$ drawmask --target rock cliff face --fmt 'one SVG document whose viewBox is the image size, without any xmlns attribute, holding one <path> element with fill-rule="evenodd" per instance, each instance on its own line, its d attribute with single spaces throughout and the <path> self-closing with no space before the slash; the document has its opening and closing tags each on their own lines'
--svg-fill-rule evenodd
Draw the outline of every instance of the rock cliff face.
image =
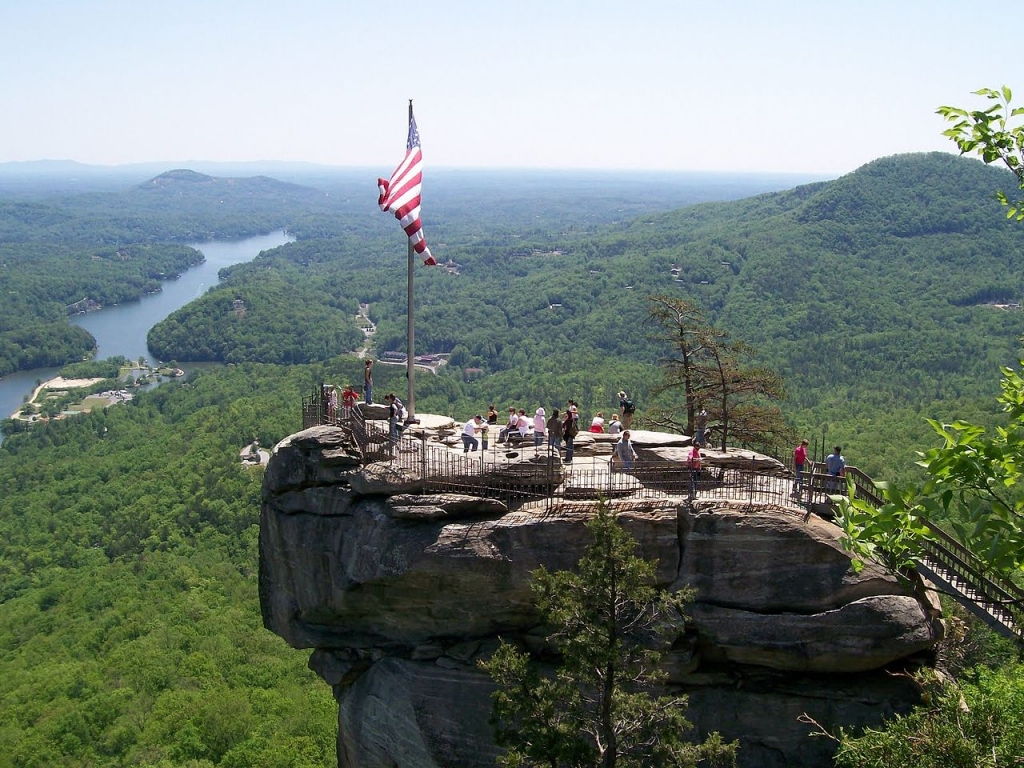
<svg viewBox="0 0 1024 768">
<path fill-rule="evenodd" d="M 309 664 L 332 686 L 339 705 L 339 762 L 347 768 L 493 766 L 496 753 L 489 723 L 491 685 L 475 664 L 495 650 L 499 637 L 517 637 L 533 648 L 544 641 L 531 597 L 529 572 L 541 565 L 553 570 L 572 568 L 588 542 L 584 524 L 593 510 L 593 502 L 565 503 L 553 509 L 533 503 L 511 511 L 499 501 L 448 494 L 419 495 L 421 480 L 383 465 L 362 466 L 359 450 L 340 427 L 317 427 L 291 436 L 276 447 L 265 475 L 260 537 L 260 593 L 265 625 L 296 647 L 315 649 Z M 914 702 L 912 686 L 885 668 L 915 661 L 942 636 L 937 605 L 924 601 L 880 568 L 869 566 L 856 574 L 837 542 L 838 529 L 796 507 L 670 498 L 655 500 L 618 499 L 611 504 L 647 559 L 657 560 L 659 584 L 667 589 L 695 586 L 698 595 L 665 661 L 671 686 L 690 695 L 689 717 L 700 734 L 716 730 L 741 742 L 741 766 L 830 766 L 831 741 L 807 737 L 811 728 L 797 719 L 805 713 L 826 727 L 872 724 Z"/>
</svg>

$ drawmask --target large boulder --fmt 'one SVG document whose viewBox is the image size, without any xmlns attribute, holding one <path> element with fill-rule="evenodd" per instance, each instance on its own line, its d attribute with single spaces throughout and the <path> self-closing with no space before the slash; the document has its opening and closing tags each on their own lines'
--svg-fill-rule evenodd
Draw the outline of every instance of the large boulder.
<svg viewBox="0 0 1024 768">
<path fill-rule="evenodd" d="M 894 575 L 871 562 L 858 572 L 851 567 L 849 554 L 839 545 L 840 531 L 836 526 L 806 512 L 800 507 L 720 500 L 695 503 L 687 507 L 682 518 L 682 563 L 675 589 L 685 586 L 696 588 L 698 602 L 708 605 L 751 611 L 768 616 L 789 612 L 806 615 L 832 610 L 872 595 L 907 595 L 909 590 Z"/>
<path fill-rule="evenodd" d="M 531 571 L 542 566 L 552 570 L 572 568 L 590 540 L 585 525 L 593 513 L 595 501 L 511 503 L 506 499 L 423 492 L 423 478 L 397 460 L 361 466 L 358 449 L 346 429 L 322 427 L 296 434 L 276 446 L 264 479 L 260 535 L 260 596 L 265 625 L 296 647 L 316 649 L 310 665 L 332 685 L 339 702 L 339 755 L 346 766 L 490 766 L 496 753 L 488 723 L 490 682 L 475 665 L 495 649 L 499 638 L 517 639 L 524 647 L 541 650 L 546 645 L 531 591 Z M 894 664 L 911 664 L 942 635 L 937 606 L 918 597 L 918 591 L 875 565 L 856 572 L 839 544 L 840 530 L 799 507 L 758 502 L 696 501 L 667 496 L 655 499 L 622 498 L 607 502 L 638 543 L 639 555 L 657 562 L 656 583 L 664 589 L 695 589 L 694 601 L 665 659 L 670 689 L 690 694 L 690 716 L 701 734 L 713 729 L 741 740 L 740 765 L 826 765 L 829 750 L 825 740 L 810 740 L 794 718 L 805 711 L 825 727 L 877 724 L 882 715 L 908 706 L 915 699 L 912 685 L 894 683 L 886 670 Z M 500 466 L 493 477 L 495 487 L 507 488 L 517 475 Z M 846 701 L 829 693 L 837 687 L 849 693 Z M 529 456 L 513 472 L 529 472 Z"/>
<path fill-rule="evenodd" d="M 786 473 L 787 469 L 783 463 L 776 459 L 753 451 L 729 448 L 725 451 L 709 448 L 701 448 L 702 464 L 707 467 L 717 467 L 725 469 L 733 469 L 761 473 Z M 637 453 L 645 465 L 659 465 L 664 464 L 686 467 L 691 448 L 671 445 L 653 447 L 640 444 L 637 448 Z"/>
</svg>

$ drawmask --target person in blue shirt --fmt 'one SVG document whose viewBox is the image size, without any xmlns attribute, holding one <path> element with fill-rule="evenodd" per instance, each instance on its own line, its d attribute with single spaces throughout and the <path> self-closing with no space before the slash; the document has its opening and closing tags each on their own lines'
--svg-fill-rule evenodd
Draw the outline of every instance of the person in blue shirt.
<svg viewBox="0 0 1024 768">
<path fill-rule="evenodd" d="M 841 454 L 841 447 L 835 445 L 834 452 L 827 457 L 826 462 L 828 474 L 835 477 L 842 477 L 845 473 L 845 459 Z"/>
<path fill-rule="evenodd" d="M 829 490 L 835 493 L 842 493 L 842 485 L 838 479 L 830 479 L 833 478 L 842 478 L 845 474 L 845 458 L 841 455 L 841 446 L 835 446 L 833 453 L 826 457 L 826 465 L 829 478 Z"/>
</svg>

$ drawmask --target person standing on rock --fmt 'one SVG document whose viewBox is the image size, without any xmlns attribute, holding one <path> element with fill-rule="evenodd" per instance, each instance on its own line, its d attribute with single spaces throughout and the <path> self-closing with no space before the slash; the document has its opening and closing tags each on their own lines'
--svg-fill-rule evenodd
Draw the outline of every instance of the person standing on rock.
<svg viewBox="0 0 1024 768">
<path fill-rule="evenodd" d="M 464 424 L 461 436 L 464 444 L 464 453 L 477 450 L 479 446 L 476 436 L 476 432 L 483 422 L 481 416 L 477 415 L 470 419 Z"/>
<path fill-rule="evenodd" d="M 372 404 L 373 378 L 373 359 L 366 359 L 364 366 L 364 391 L 365 403 L 368 405 Z"/>
<path fill-rule="evenodd" d="M 614 450 L 624 470 L 628 471 L 633 469 L 634 463 L 637 458 L 637 455 L 630 438 L 630 431 L 624 430 L 620 439 L 616 444 Z"/>
<path fill-rule="evenodd" d="M 697 492 L 697 486 L 700 476 L 702 464 L 702 458 L 700 450 L 700 443 L 693 442 L 690 453 L 687 459 L 687 466 L 689 473 L 690 497 L 695 497 Z"/>
<path fill-rule="evenodd" d="M 694 442 L 702 446 L 706 445 L 706 429 L 708 417 L 707 411 L 702 407 L 695 417 L 695 429 Z"/>
<path fill-rule="evenodd" d="M 793 489 L 793 494 L 795 495 L 800 493 L 803 477 L 803 473 L 806 462 L 807 454 L 807 447 L 809 443 L 808 439 L 803 439 L 794 451 L 794 459 L 795 479 Z"/>
<path fill-rule="evenodd" d="M 533 432 L 535 449 L 539 451 L 544 441 L 546 426 L 546 414 L 543 406 L 536 409 L 533 421 L 534 432 Z"/>
<path fill-rule="evenodd" d="M 336 423 L 339 400 L 337 389 L 333 384 L 330 388 L 328 408 L 328 412 L 331 423 Z"/>
<path fill-rule="evenodd" d="M 388 393 L 384 399 L 389 405 L 388 415 L 389 427 L 389 435 L 392 440 L 397 440 L 399 436 L 399 423 L 402 405 L 397 397 L 394 393 Z"/>
<path fill-rule="evenodd" d="M 342 412 L 343 420 L 348 421 L 352 416 L 352 412 L 358 399 L 356 393 L 351 384 L 344 388 L 342 395 Z"/>
<path fill-rule="evenodd" d="M 828 474 L 835 477 L 842 477 L 845 473 L 845 459 L 841 453 L 841 446 L 835 446 L 833 453 L 826 458 L 826 462 Z"/>
<path fill-rule="evenodd" d="M 634 401 L 628 398 L 625 391 L 619 391 L 618 395 L 621 414 L 621 422 L 624 430 L 629 430 L 632 422 L 636 407 Z"/>
<path fill-rule="evenodd" d="M 321 383 L 320 398 L 320 406 L 322 423 L 331 423 L 330 408 L 330 385 Z"/>
<path fill-rule="evenodd" d="M 548 445 L 556 450 L 560 451 L 562 447 L 562 438 L 563 432 L 559 409 L 555 408 L 546 425 L 548 438 Z"/>
<path fill-rule="evenodd" d="M 573 463 L 574 439 L 578 433 L 578 412 L 574 401 L 569 400 L 569 406 L 566 412 L 562 425 L 562 432 L 566 448 L 565 463 Z"/>
<path fill-rule="evenodd" d="M 834 493 L 842 493 L 842 484 L 839 479 L 845 476 L 845 459 L 842 455 L 841 450 L 841 446 L 835 446 L 833 453 L 826 457 L 826 466 L 829 477 L 829 489 Z"/>
</svg>

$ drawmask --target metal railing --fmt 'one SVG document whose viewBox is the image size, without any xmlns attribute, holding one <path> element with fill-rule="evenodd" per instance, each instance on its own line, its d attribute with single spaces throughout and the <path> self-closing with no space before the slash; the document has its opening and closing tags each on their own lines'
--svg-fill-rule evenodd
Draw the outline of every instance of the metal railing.
<svg viewBox="0 0 1024 768">
<path fill-rule="evenodd" d="M 918 563 L 918 570 L 945 590 L 972 613 L 1002 634 L 1024 640 L 1024 625 L 1021 621 L 1021 612 L 1024 607 L 1024 591 L 1015 584 L 994 572 L 958 541 L 932 523 L 926 522 L 933 538 L 923 540 L 922 545 L 924 552 Z"/>
<path fill-rule="evenodd" d="M 454 431 L 448 436 L 452 444 L 443 443 L 416 428 L 400 430 L 397 437 L 392 436 L 387 421 L 363 419 L 358 407 L 348 421 L 339 414 L 332 420 L 325 411 L 317 391 L 303 401 L 303 427 L 334 423 L 350 430 L 363 455 L 364 463 L 388 462 L 420 480 L 424 493 L 450 492 L 499 499 L 511 504 L 542 501 L 548 508 L 566 501 L 608 498 L 659 499 L 685 497 L 779 504 L 829 504 L 829 494 L 834 490 L 810 473 L 796 492 L 792 475 L 787 470 L 760 468 L 752 458 L 750 466 L 708 466 L 696 472 L 666 463 L 637 461 L 632 469 L 611 469 L 610 457 L 598 456 L 587 468 L 562 463 L 559 452 L 545 445 L 537 449 L 528 441 L 512 446 L 490 444 L 488 449 L 464 453 Z M 579 456 L 585 456 L 584 450 L 576 449 Z"/>
</svg>

